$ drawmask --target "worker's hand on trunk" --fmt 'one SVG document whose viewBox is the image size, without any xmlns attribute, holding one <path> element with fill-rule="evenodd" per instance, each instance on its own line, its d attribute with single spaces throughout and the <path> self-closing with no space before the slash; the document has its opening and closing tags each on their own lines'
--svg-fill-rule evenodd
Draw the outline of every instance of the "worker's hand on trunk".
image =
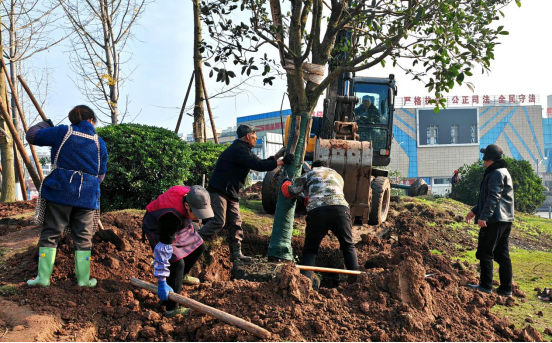
<svg viewBox="0 0 552 343">
<path fill-rule="evenodd" d="M 293 162 L 295 157 L 294 158 L 294 154 L 286 154 L 283 159 L 284 164 L 289 164 Z"/>
<path fill-rule="evenodd" d="M 283 157 L 286 151 L 286 147 L 285 146 L 281 148 L 274 156 L 275 159 L 277 160 L 282 157 Z"/>
<path fill-rule="evenodd" d="M 473 219 L 475 216 L 475 214 L 471 211 L 466 215 L 465 219 L 466 223 L 471 224 L 473 224 Z"/>
<path fill-rule="evenodd" d="M 166 280 L 158 280 L 158 296 L 161 301 L 167 301 L 168 299 L 169 292 L 174 292 L 172 288 L 167 284 Z"/>
</svg>

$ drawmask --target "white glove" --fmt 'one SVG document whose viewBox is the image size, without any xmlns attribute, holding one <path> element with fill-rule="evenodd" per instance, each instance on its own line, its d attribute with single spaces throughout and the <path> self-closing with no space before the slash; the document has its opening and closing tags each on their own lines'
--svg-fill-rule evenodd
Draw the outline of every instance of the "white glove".
<svg viewBox="0 0 552 343">
<path fill-rule="evenodd" d="M 281 148 L 274 156 L 275 159 L 277 160 L 282 157 L 283 157 L 286 151 L 286 147 L 285 146 Z"/>
</svg>

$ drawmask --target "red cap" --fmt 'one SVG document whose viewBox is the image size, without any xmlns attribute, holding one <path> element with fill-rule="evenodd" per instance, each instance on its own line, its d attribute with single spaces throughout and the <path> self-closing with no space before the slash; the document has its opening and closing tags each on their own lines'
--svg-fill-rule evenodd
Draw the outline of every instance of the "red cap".
<svg viewBox="0 0 552 343">
<path fill-rule="evenodd" d="M 454 174 L 457 174 L 458 172 L 458 170 L 454 170 Z"/>
</svg>

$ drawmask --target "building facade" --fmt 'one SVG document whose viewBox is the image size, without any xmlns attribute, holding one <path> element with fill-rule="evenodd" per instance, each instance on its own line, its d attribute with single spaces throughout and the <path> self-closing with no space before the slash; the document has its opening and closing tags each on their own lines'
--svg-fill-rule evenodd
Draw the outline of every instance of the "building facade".
<svg viewBox="0 0 552 343">
<path fill-rule="evenodd" d="M 482 157 L 479 150 L 490 144 L 498 144 L 503 148 L 506 156 L 520 160 L 527 160 L 542 178 L 547 186 L 552 183 L 551 171 L 548 157 L 552 150 L 552 122 L 547 118 L 543 118 L 543 108 L 538 103 L 538 96 L 524 95 L 487 97 L 487 101 L 483 102 L 484 96 L 476 98 L 482 100 L 482 104 L 474 103 L 471 97 L 461 97 L 470 100 L 453 103 L 447 98 L 447 109 L 434 113 L 432 105 L 417 103 L 418 107 L 403 107 L 396 110 L 393 125 L 394 136 L 391 157 L 390 169 L 399 171 L 401 175 L 409 179 L 424 178 L 434 193 L 445 194 L 450 191 L 450 180 L 454 171 L 464 165 L 472 164 Z M 397 103 L 406 102 L 405 98 L 397 98 Z"/>
</svg>

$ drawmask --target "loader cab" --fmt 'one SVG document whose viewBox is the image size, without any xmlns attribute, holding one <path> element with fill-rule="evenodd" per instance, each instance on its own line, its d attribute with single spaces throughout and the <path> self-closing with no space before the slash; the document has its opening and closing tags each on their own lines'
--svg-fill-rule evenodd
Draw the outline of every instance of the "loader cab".
<svg viewBox="0 0 552 343">
<path fill-rule="evenodd" d="M 373 149 L 373 166 L 387 166 L 390 162 L 390 152 L 392 140 L 394 107 L 394 101 L 397 91 L 394 76 L 391 74 L 389 78 L 359 77 L 353 77 L 352 88 L 352 95 L 359 99 L 354 109 L 354 116 L 352 121 L 356 122 L 358 126 L 359 141 L 371 141 Z"/>
</svg>

